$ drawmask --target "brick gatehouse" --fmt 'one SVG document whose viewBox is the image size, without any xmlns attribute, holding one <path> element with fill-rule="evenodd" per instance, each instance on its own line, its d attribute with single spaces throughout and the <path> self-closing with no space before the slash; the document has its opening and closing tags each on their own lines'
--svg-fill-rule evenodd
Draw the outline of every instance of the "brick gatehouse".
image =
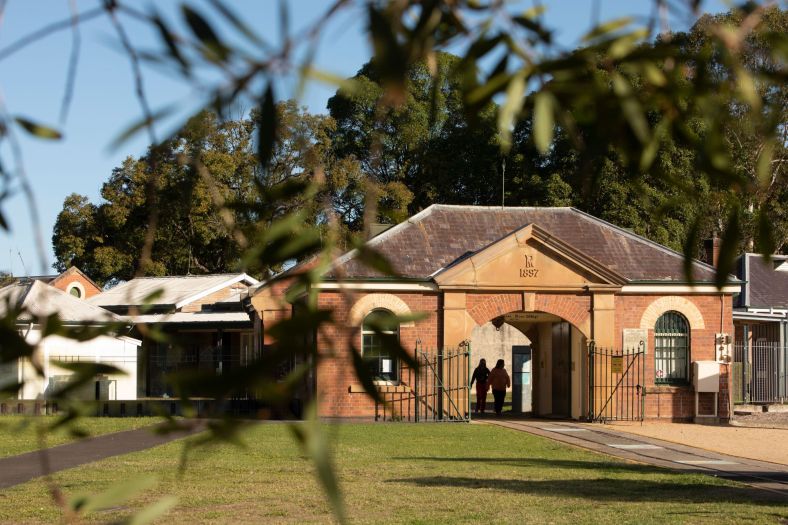
<svg viewBox="0 0 788 525">
<path fill-rule="evenodd" d="M 319 286 L 319 307 L 332 309 L 338 325 L 316 337 L 317 352 L 323 356 L 310 385 L 322 417 L 373 417 L 375 405 L 358 384 L 349 353 L 329 350 L 356 347 L 369 362 L 381 385 L 405 387 L 387 356 L 382 356 L 373 333 L 364 333 L 364 319 L 376 312 L 399 314 L 424 313 L 422 320 L 400 324 L 397 334 L 404 348 L 449 348 L 469 340 L 474 363 L 483 356 L 491 366 L 500 357 L 511 371 L 513 348 L 529 347 L 530 369 L 528 411 L 535 415 L 584 419 L 590 411 L 587 345 L 619 350 L 639 339 L 643 341 L 643 386 L 645 390 L 645 418 L 687 420 L 714 412 L 714 394 L 701 393 L 697 407 L 691 377 L 693 361 L 718 362 L 712 367 L 719 371 L 718 418 L 730 417 L 730 369 L 717 344 L 719 334 L 733 334 L 732 297 L 740 288 L 734 277 L 720 290 L 713 285 L 715 268 L 698 261 L 692 263 L 693 285 L 686 282 L 681 254 L 573 208 L 513 208 L 434 205 L 371 239 L 368 244 L 387 257 L 400 277 L 384 277 L 359 262 L 352 251 L 336 261 Z M 282 280 L 273 285 L 262 284 L 251 296 L 258 338 L 263 350 L 276 342 L 261 334 L 273 323 L 289 316 L 294 306 L 283 300 L 287 285 Z"/>
</svg>

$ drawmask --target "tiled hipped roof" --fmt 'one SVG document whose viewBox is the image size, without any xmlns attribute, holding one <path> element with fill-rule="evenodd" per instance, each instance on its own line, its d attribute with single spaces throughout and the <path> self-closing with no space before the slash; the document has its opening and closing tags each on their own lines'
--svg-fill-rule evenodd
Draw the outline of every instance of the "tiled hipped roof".
<svg viewBox="0 0 788 525">
<path fill-rule="evenodd" d="M 444 268 L 529 224 L 537 225 L 565 243 L 632 281 L 686 282 L 683 267 L 683 255 L 573 208 L 524 207 L 516 208 L 434 205 L 369 241 L 370 245 L 387 257 L 397 272 L 405 278 L 426 280 Z M 338 260 L 335 269 L 329 277 L 358 278 L 374 278 L 380 275 L 354 258 L 352 252 Z M 693 277 L 697 282 L 710 282 L 714 280 L 715 268 L 696 261 L 693 265 Z"/>
</svg>

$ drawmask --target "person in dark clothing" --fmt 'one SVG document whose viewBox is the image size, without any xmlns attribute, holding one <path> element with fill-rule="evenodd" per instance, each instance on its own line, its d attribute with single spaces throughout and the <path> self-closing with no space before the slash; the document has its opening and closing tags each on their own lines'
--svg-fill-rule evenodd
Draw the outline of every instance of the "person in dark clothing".
<svg viewBox="0 0 788 525">
<path fill-rule="evenodd" d="M 494 406 L 496 415 L 501 416 L 507 388 L 511 386 L 510 378 L 504 367 L 505 363 L 503 359 L 499 359 L 496 364 L 495 368 L 491 371 L 488 377 L 488 382 L 492 389 L 494 400 Z"/>
<path fill-rule="evenodd" d="M 476 394 L 477 400 L 475 412 L 484 414 L 486 406 L 486 401 L 488 390 L 489 392 L 488 378 L 490 374 L 490 370 L 486 366 L 486 360 L 482 358 L 473 373 L 470 385 L 471 387 L 476 381 Z"/>
</svg>

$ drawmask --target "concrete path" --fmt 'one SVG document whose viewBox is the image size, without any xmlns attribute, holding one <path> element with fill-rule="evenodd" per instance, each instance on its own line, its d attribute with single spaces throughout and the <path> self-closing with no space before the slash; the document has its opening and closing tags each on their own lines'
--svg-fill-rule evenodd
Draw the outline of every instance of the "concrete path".
<svg viewBox="0 0 788 525">
<path fill-rule="evenodd" d="M 491 424 L 526 432 L 627 460 L 688 472 L 697 472 L 742 482 L 758 488 L 779 494 L 788 501 L 788 467 L 782 465 L 722 454 L 684 445 L 624 432 L 595 424 L 542 420 L 523 421 L 499 420 L 483 420 L 487 424 Z"/>
<path fill-rule="evenodd" d="M 205 424 L 199 423 L 186 430 L 160 435 L 153 432 L 154 426 L 102 435 L 47 449 L 50 473 L 74 467 L 114 456 L 138 451 L 150 448 L 203 431 Z M 23 483 L 40 476 L 44 475 L 41 451 L 36 451 L 0 459 L 0 489 Z"/>
</svg>

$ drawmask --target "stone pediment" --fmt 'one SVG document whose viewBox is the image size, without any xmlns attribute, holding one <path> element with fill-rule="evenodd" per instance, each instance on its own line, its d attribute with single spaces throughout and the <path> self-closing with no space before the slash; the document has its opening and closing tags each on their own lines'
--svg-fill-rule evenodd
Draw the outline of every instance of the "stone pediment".
<svg viewBox="0 0 788 525">
<path fill-rule="evenodd" d="M 456 262 L 433 277 L 440 288 L 448 289 L 526 289 L 555 290 L 616 289 L 626 283 L 627 279 L 558 239 L 536 225 L 530 224 L 493 243 L 473 254 Z"/>
</svg>

